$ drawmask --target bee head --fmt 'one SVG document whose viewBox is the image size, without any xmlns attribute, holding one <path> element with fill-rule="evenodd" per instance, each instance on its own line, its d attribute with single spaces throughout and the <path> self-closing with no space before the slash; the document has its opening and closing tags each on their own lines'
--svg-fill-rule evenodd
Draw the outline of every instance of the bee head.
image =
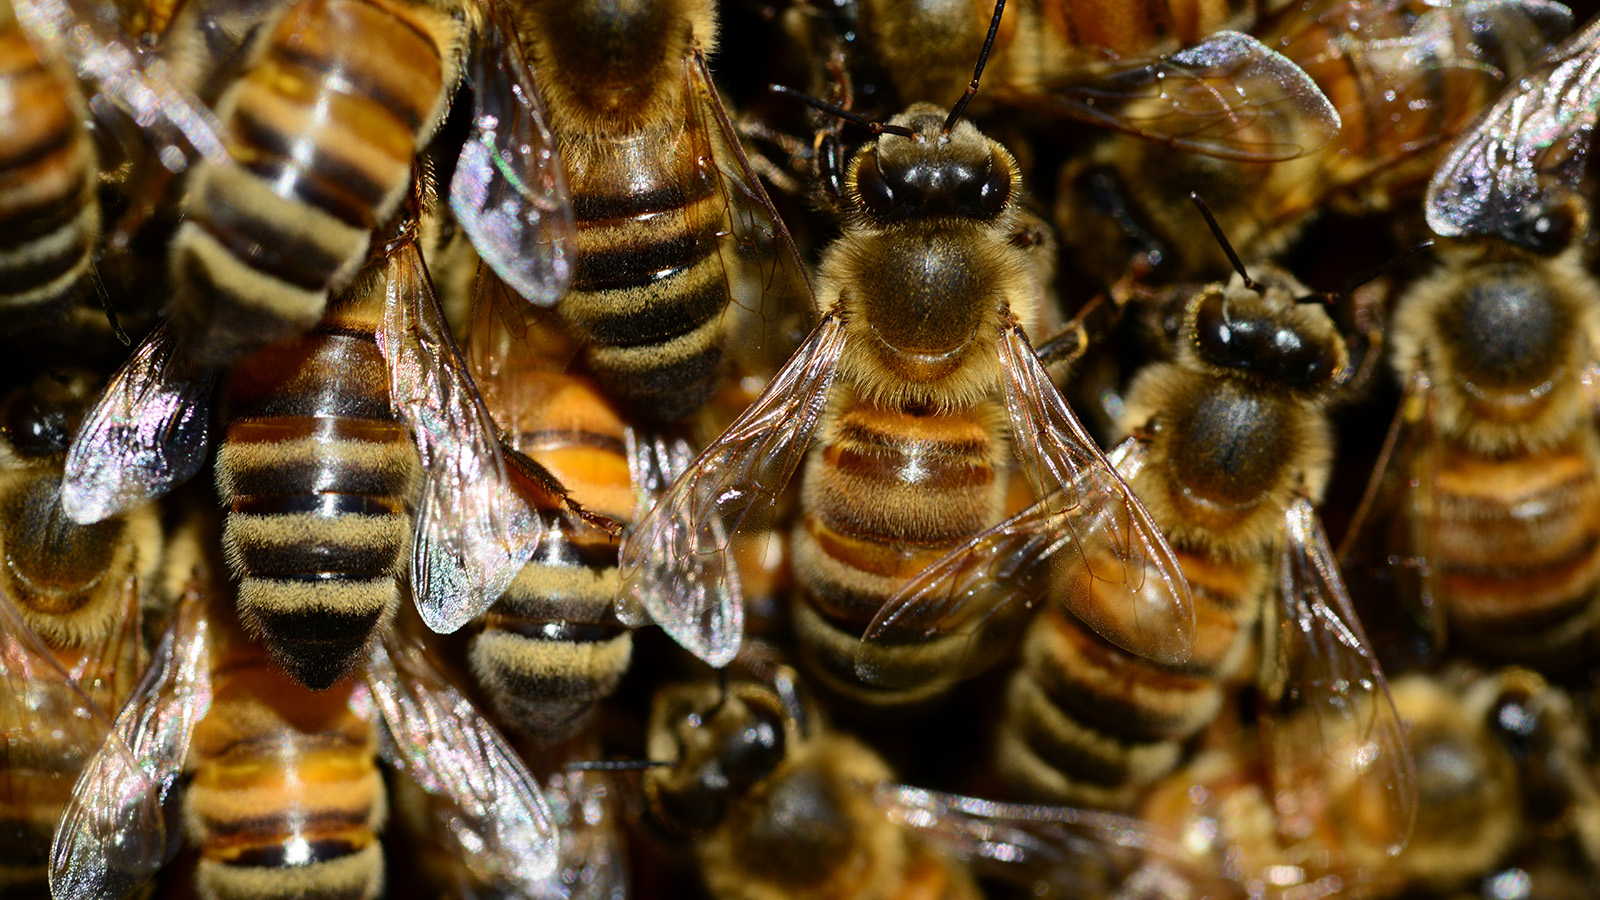
<svg viewBox="0 0 1600 900">
<path fill-rule="evenodd" d="M 852 206 L 874 221 L 886 224 L 918 218 L 950 216 L 990 222 L 1009 208 L 1017 191 L 1017 165 L 1010 153 L 965 121 L 957 121 L 946 130 L 946 113 L 932 104 L 915 104 L 889 123 L 911 135 L 886 132 L 858 152 L 847 179 L 847 194 Z"/>
<path fill-rule="evenodd" d="M 696 685 L 666 690 L 656 699 L 651 722 L 650 755 L 653 759 L 673 760 L 672 765 L 649 770 L 643 783 L 648 806 L 655 819 L 670 831 L 691 832 L 712 828 L 722 821 L 730 806 L 778 767 L 787 753 L 789 720 L 778 697 L 752 684 L 739 684 L 724 692 L 713 685 Z"/>
<path fill-rule="evenodd" d="M 1246 284 L 1239 275 L 1227 287 L 1213 286 L 1201 292 L 1190 304 L 1186 332 L 1198 359 L 1213 367 L 1306 393 L 1320 393 L 1337 385 L 1349 374 L 1346 346 L 1325 311 L 1296 301 L 1306 293 L 1290 276 L 1275 269 L 1262 268 L 1263 281 Z"/>
</svg>

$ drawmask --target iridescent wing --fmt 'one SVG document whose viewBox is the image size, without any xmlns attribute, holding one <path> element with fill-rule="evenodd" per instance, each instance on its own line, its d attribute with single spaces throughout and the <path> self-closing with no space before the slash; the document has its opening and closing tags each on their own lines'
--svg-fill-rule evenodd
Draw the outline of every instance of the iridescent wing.
<svg viewBox="0 0 1600 900">
<path fill-rule="evenodd" d="M 458 844 L 464 861 L 478 883 L 515 885 L 522 897 L 555 872 L 560 855 L 558 834 L 542 790 L 496 729 L 428 662 L 420 646 L 402 643 L 391 630 L 373 649 L 366 677 L 367 687 L 387 729 L 390 762 L 410 775 L 424 790 L 442 799 L 447 834 Z"/>
<path fill-rule="evenodd" d="M 946 855 L 971 866 L 975 872 L 1028 889 L 1048 886 L 1050 895 L 1152 900 L 1156 898 L 1244 898 L 1244 888 L 1213 872 L 1178 843 L 1178 838 L 1136 817 L 1106 811 L 1010 803 L 943 793 L 904 785 L 879 785 L 874 794 L 875 802 L 894 820 Z M 1161 890 L 1153 889 L 1159 871 Z"/>
<path fill-rule="evenodd" d="M 1367 838 L 1393 855 L 1406 845 L 1415 818 L 1417 801 L 1414 764 L 1380 665 L 1356 617 L 1315 510 L 1307 499 L 1299 498 L 1287 510 L 1275 635 L 1269 636 L 1278 649 L 1263 674 L 1266 700 L 1280 712 L 1269 719 L 1280 831 L 1293 840 L 1331 815 L 1326 805 L 1346 796 L 1362 808 L 1331 811 L 1333 816 L 1360 817 Z"/>
<path fill-rule="evenodd" d="M 80 427 L 67 454 L 61 503 L 69 518 L 81 525 L 91 524 L 157 499 L 194 475 L 206 461 L 209 437 L 209 407 L 218 372 L 213 369 L 189 365 L 165 322 L 150 333 L 108 383 Z"/>
<path fill-rule="evenodd" d="M 1042 85 L 1038 91 L 1002 96 L 1009 102 L 1087 121 L 1199 154 L 1250 161 L 1274 161 L 1304 156 L 1326 145 L 1341 129 L 1340 117 L 1316 83 L 1291 61 L 1250 36 L 1234 32 L 1219 32 L 1192 47 L 1157 58 L 1106 61 L 1085 66 L 1057 83 Z"/>
<path fill-rule="evenodd" d="M 0 805 L 8 810 L 58 811 L 66 804 L 79 770 L 104 742 L 112 726 L 106 714 L 25 621 L 10 597 L 0 592 Z M 9 852 L 30 864 L 42 862 L 47 853 L 51 832 L 31 828 L 18 818 L 8 825 Z"/>
<path fill-rule="evenodd" d="M 685 61 L 686 86 L 691 99 L 687 132 L 706 175 L 715 177 L 724 206 L 723 219 L 725 233 L 718 249 L 732 304 L 725 325 L 724 350 L 741 371 L 769 377 L 790 354 L 816 316 L 810 277 L 787 228 L 753 169 L 717 92 L 702 51 L 696 50 Z"/>
<path fill-rule="evenodd" d="M 1434 441 L 1429 378 L 1416 372 L 1409 379 L 1366 493 L 1335 554 L 1362 621 L 1375 638 L 1374 649 L 1387 666 L 1410 668 L 1430 661 L 1442 650 L 1445 638 L 1444 619 L 1435 597 L 1428 563 L 1432 516 L 1432 445 Z"/>
<path fill-rule="evenodd" d="M 536 896 L 577 900 L 625 900 L 631 895 L 627 849 L 622 830 L 619 786 L 612 780 L 591 772 L 567 771 L 553 775 L 546 781 L 545 791 L 561 834 L 561 863 L 557 871 Z"/>
<path fill-rule="evenodd" d="M 182 87 L 167 62 L 123 33 L 115 15 L 118 5 L 82 0 L 12 0 L 17 18 L 33 44 L 46 48 L 51 55 L 71 62 L 80 76 L 96 84 L 97 97 L 108 98 L 133 121 L 157 151 L 161 164 L 173 172 L 181 171 L 195 154 L 219 165 L 231 162 L 224 140 L 225 129 L 209 109 Z"/>
<path fill-rule="evenodd" d="M 81 773 L 56 832 L 49 862 L 52 896 L 66 900 L 95 900 L 125 896 L 156 873 L 177 851 L 181 834 L 168 830 L 174 788 L 187 760 L 189 743 L 196 722 L 205 716 L 211 701 L 204 596 L 192 592 L 181 601 L 143 680 L 117 718 L 112 732 Z"/>
<path fill-rule="evenodd" d="M 1127 528 L 1116 509 L 1083 509 L 1084 498 L 1104 490 L 1105 476 L 1085 466 L 1087 482 L 1072 487 L 1079 499 L 1073 501 L 1063 490 L 1045 498 L 941 558 L 901 588 L 871 621 L 856 657 L 857 674 L 867 682 L 895 688 L 959 680 L 988 667 L 1009 650 L 1015 633 L 1030 620 L 1025 613 L 1047 598 L 1055 600 L 1113 642 L 1152 658 L 1179 662 L 1186 657 L 1193 639 L 1193 621 L 1186 604 L 1175 603 L 1159 573 L 1144 576 L 1135 590 L 1127 581 L 1095 577 L 1093 557 L 1111 551 L 1117 528 Z M 961 641 L 960 663 L 937 671 L 914 671 L 901 663 L 887 666 L 879 661 L 897 645 L 920 645 L 935 641 Z M 1118 477 L 1124 481 L 1133 478 L 1144 464 L 1143 444 L 1130 438 L 1110 454 Z"/>
<path fill-rule="evenodd" d="M 1129 651 L 1165 663 L 1186 661 L 1193 643 L 1193 615 L 1187 582 L 1170 547 L 1137 497 L 1097 447 L 1047 375 L 1020 326 L 1007 326 L 1000 343 L 1004 391 L 1016 460 L 1033 485 L 1037 495 L 1068 516 L 1063 521 L 1083 559 L 1089 583 L 1122 590 L 1133 603 L 1128 610 L 1101 610 L 1094 604 L 1067 599 L 1068 607 L 1110 640 L 1123 643 Z"/>
<path fill-rule="evenodd" d="M 770 526 L 777 498 L 800 465 L 823 418 L 847 335 L 844 325 L 833 315 L 826 317 L 756 401 L 719 437 L 706 448 L 624 540 L 620 560 L 623 582 L 618 601 L 637 605 L 686 649 L 711 665 L 721 667 L 734 660 L 742 640 L 743 608 L 737 572 L 728 547 L 731 534 L 760 532 Z"/>
<path fill-rule="evenodd" d="M 498 4 L 490 4 L 469 54 L 467 69 L 474 100 L 471 131 L 463 145 L 449 189 L 450 208 L 482 259 L 519 295 L 536 305 L 551 306 L 564 295 L 571 278 L 576 229 L 562 165 L 534 88 L 534 81 L 514 32 L 500 17 Z"/>
<path fill-rule="evenodd" d="M 407 422 L 422 459 L 423 486 L 417 510 L 411 572 L 416 605 L 425 623 L 436 632 L 454 632 L 501 596 L 537 546 L 544 529 L 510 484 L 496 429 L 450 337 L 417 245 L 411 241 L 396 251 L 389 260 L 383 317 L 377 340 L 389 367 L 390 398 Z"/>
<path fill-rule="evenodd" d="M 1504 93 L 1472 129 L 1459 137 L 1435 172 L 1428 188 L 1425 207 L 1428 224 L 1436 233 L 1447 236 L 1508 233 L 1527 225 L 1530 210 L 1546 209 L 1575 192 L 1582 176 L 1600 101 L 1600 20 L 1593 21 L 1561 45 Z"/>
<path fill-rule="evenodd" d="M 1292 60 L 1333 93 L 1344 127 L 1324 152 L 1323 185 L 1309 185 L 1296 209 L 1313 207 L 1329 196 L 1383 175 L 1390 194 L 1428 175 L 1430 152 L 1466 127 L 1509 77 L 1521 72 L 1570 30 L 1571 15 L 1558 4 L 1537 0 L 1467 0 L 1422 4 L 1401 0 L 1335 0 L 1317 6 L 1314 15 L 1292 5 L 1255 31 L 1264 42 Z"/>
</svg>

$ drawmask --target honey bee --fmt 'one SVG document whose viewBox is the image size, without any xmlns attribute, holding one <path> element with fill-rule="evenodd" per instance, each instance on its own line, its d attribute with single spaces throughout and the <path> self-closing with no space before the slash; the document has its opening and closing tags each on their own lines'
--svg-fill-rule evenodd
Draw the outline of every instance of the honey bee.
<svg viewBox="0 0 1600 900">
<path fill-rule="evenodd" d="M 1301 300 L 1321 300 L 1281 270 L 1261 266 L 1253 279 L 1241 266 L 1232 283 L 1207 286 L 1188 301 L 1174 361 L 1151 364 L 1137 376 L 1126 398 L 1122 429 L 1129 436 L 1110 457 L 1171 546 L 1192 593 L 1195 622 L 1192 655 L 1183 660 L 1139 658 L 1101 638 L 1139 624 L 1145 603 L 1122 584 L 1097 576 L 1101 567 L 1119 565 L 1104 548 L 1083 552 L 1080 531 L 1056 497 L 1043 500 L 950 552 L 903 586 L 870 623 L 857 664 L 861 677 L 893 685 L 908 675 L 878 661 L 879 650 L 922 640 L 968 648 L 966 663 L 946 669 L 947 679 L 988 660 L 978 652 L 997 641 L 994 623 L 1019 619 L 1007 606 L 1058 595 L 1029 624 L 1010 684 L 996 754 L 1002 777 L 1030 799 L 1124 808 L 1179 763 L 1186 743 L 1214 721 L 1253 658 L 1264 697 L 1279 708 L 1306 708 L 1337 723 L 1353 718 L 1367 739 L 1361 753 L 1336 755 L 1303 729 L 1272 728 L 1280 762 L 1308 757 L 1374 782 L 1404 822 L 1415 805 L 1410 764 L 1377 661 L 1364 638 L 1314 510 L 1328 477 L 1333 445 L 1325 404 L 1349 373 L 1346 347 L 1328 315 Z"/>
<path fill-rule="evenodd" d="M 855 739 L 823 729 L 801 703 L 786 669 L 764 683 L 740 680 L 723 687 L 709 683 L 678 685 L 658 691 L 650 717 L 648 749 L 653 767 L 646 770 L 643 785 L 646 816 L 666 832 L 688 838 L 709 894 L 716 900 L 802 900 L 806 898 L 980 898 L 974 874 L 1014 883 L 1036 897 L 1077 869 L 1101 877 L 1115 872 L 1120 851 L 1145 846 L 1149 830 L 1128 817 L 1077 810 L 1009 805 L 894 784 L 886 762 Z M 1071 875 L 1070 884 L 1081 889 L 1087 876 Z"/>
<path fill-rule="evenodd" d="M 1257 161 L 1287 159 L 1313 152 L 1340 132 L 1339 116 L 1317 87 L 1293 62 L 1246 34 L 1226 29 L 1248 26 L 1260 4 L 1243 0 L 1220 3 L 1169 2 L 1145 3 L 1136 13 L 1058 0 L 1011 0 L 1012 18 L 997 28 L 986 96 L 996 104 L 1107 127 L 1188 152 Z M 956 0 L 913 4 L 900 0 L 857 0 L 821 6 L 820 18 L 837 22 L 840 42 L 860 57 L 853 68 L 882 70 L 900 105 L 955 96 L 968 87 L 969 47 L 976 45 L 999 18 L 1000 1 L 992 17 L 986 4 Z"/>
<path fill-rule="evenodd" d="M 1593 422 L 1594 382 L 1600 343 L 1600 289 L 1584 258 L 1589 212 L 1567 170 L 1567 149 L 1586 140 L 1589 126 L 1564 117 L 1567 131 L 1552 132 L 1542 116 L 1559 108 L 1499 106 L 1455 148 L 1434 184 L 1429 221 L 1458 236 L 1441 251 L 1441 265 L 1402 295 L 1393 319 L 1393 362 L 1405 391 L 1376 474 L 1340 552 L 1347 573 L 1373 597 L 1375 610 L 1391 605 L 1406 612 L 1414 653 L 1436 654 L 1447 637 L 1482 659 L 1528 664 L 1550 673 L 1586 664 L 1600 624 L 1600 555 L 1593 543 L 1600 526 L 1600 435 Z M 1498 167 L 1498 161 L 1513 159 L 1538 168 Z M 1592 45 L 1597 31 L 1591 25 L 1578 38 Z M 1551 93 L 1541 102 L 1568 102 Z"/>
<path fill-rule="evenodd" d="M 1155 526 L 1051 384 L 1023 329 L 1035 320 L 1041 287 L 1028 251 L 1011 242 L 1022 187 L 1011 153 L 956 116 L 925 103 L 894 117 L 877 140 L 856 152 L 846 183 L 846 231 L 824 254 L 819 275 L 821 323 L 755 402 L 701 453 L 624 542 L 622 591 L 691 652 L 717 667 L 735 658 L 744 619 L 738 574 L 727 553 L 731 536 L 768 528 L 777 497 L 804 460 L 802 522 L 794 532 L 793 561 L 803 609 L 797 631 L 853 682 L 854 638 L 887 596 L 943 552 L 1001 519 L 1009 465 L 1014 459 L 1075 530 L 1085 554 L 1110 560 L 1095 578 L 1130 586 L 1141 596 L 1143 619 L 1113 636 L 1122 646 L 1167 660 L 1186 658 L 1193 625 L 1182 574 Z M 889 651 L 894 664 L 937 673 L 950 647 L 916 645 Z"/>
<path fill-rule="evenodd" d="M 1270 256 L 1285 246 L 1312 215 L 1330 206 L 1362 213 L 1392 208 L 1420 186 L 1449 138 L 1465 129 L 1509 78 L 1514 78 L 1571 29 L 1571 16 L 1564 7 L 1540 0 L 1485 3 L 1465 2 L 1324 0 L 1291 6 L 1262 20 L 1255 31 L 1262 42 L 1301 67 L 1330 99 L 1344 125 L 1337 136 L 1315 152 L 1286 162 L 1243 162 L 1176 153 L 1148 142 L 1113 138 L 1063 171 L 1059 220 L 1090 270 L 1113 278 L 1121 272 L 1104 273 L 1105 247 L 1129 241 L 1185 277 L 1217 270 L 1226 264 L 1212 241 L 1188 225 L 1187 211 L 1174 200 L 1196 190 L 1205 192 L 1226 232 L 1245 256 Z"/>
<path fill-rule="evenodd" d="M 73 78 L 47 64 L 32 47 L 9 2 L 0 5 L 0 101 L 13 112 L 7 135 L 3 215 L 9 223 L 0 234 L 0 272 L 6 286 L 0 305 L 0 321 L 6 331 L 35 326 L 61 314 L 91 270 L 100 224 L 100 208 L 96 194 L 96 156 L 87 130 L 88 110 Z"/>
<path fill-rule="evenodd" d="M 230 381 L 227 432 L 217 458 L 217 486 L 230 514 L 224 536 L 231 566 L 242 581 L 239 598 L 244 619 L 296 678 L 313 687 L 331 685 L 361 658 L 361 650 L 396 610 L 408 551 L 410 583 L 424 620 L 433 630 L 455 631 L 501 595 L 538 544 L 545 528 L 512 489 L 497 432 L 451 341 L 411 228 L 404 227 L 380 260 L 335 303 L 317 330 L 260 351 L 237 367 Z M 113 467 L 158 445 L 204 458 L 208 441 L 208 404 L 183 409 L 107 408 L 107 397 L 129 397 L 114 389 L 100 399 L 95 414 L 103 415 L 103 456 L 83 455 L 92 466 Z M 175 332 L 163 326 L 117 375 L 126 383 L 189 383 L 183 390 L 202 400 L 213 392 L 184 369 Z M 172 473 L 149 471 L 141 491 Z"/>
<path fill-rule="evenodd" d="M 161 494 L 196 473 L 204 458 L 204 416 L 219 369 L 276 340 L 302 333 L 320 321 L 330 292 L 346 286 L 363 266 L 374 230 L 390 225 L 408 191 L 432 191 L 411 178 L 417 146 L 432 133 L 461 72 L 473 86 L 473 116 L 449 189 L 450 208 L 479 253 L 513 288 L 534 302 L 554 302 L 570 277 L 571 212 L 562 173 L 518 44 L 504 32 L 498 6 L 447 0 L 386 5 L 365 0 L 302 0 L 268 11 L 247 45 L 244 75 L 218 99 L 220 121 L 211 137 L 227 146 L 198 160 L 189 178 L 186 217 L 172 243 L 172 274 L 176 289 L 172 321 L 149 336 L 107 387 L 68 459 L 66 509 L 84 524 Z M 206 52 L 181 49 L 207 40 L 174 40 L 178 57 Z"/>
<path fill-rule="evenodd" d="M 132 691 L 142 660 L 141 601 L 157 590 L 164 534 L 155 509 L 146 507 L 90 527 L 72 525 L 59 508 L 59 478 L 68 442 L 97 386 L 96 378 L 75 369 L 46 372 L 0 399 L 0 610 L 0 833 L 6 835 L 0 859 L 0 894 L 43 894 L 50 837 L 79 771 L 110 730 L 109 716 Z"/>
<path fill-rule="evenodd" d="M 409 186 L 415 154 L 441 121 L 456 81 L 466 73 L 474 88 L 473 132 L 464 146 L 452 188 L 452 207 L 480 250 L 520 289 L 544 303 L 560 295 L 565 279 L 564 236 L 560 236 L 561 180 L 515 40 L 501 33 L 496 8 L 452 2 L 373 3 L 360 0 L 297 0 L 261 26 L 242 77 L 219 96 L 216 107 L 229 143 L 229 165 L 199 165 L 189 181 L 186 219 L 173 238 L 172 271 L 176 292 L 173 324 L 194 362 L 204 366 L 232 362 L 251 351 L 315 326 L 330 293 L 348 284 L 362 266 L 372 234 L 399 208 Z M 554 237 L 557 242 L 536 250 L 530 245 Z"/>
<path fill-rule="evenodd" d="M 578 225 L 572 289 L 557 305 L 557 312 L 582 343 L 583 360 L 590 374 L 638 421 L 664 423 L 685 419 L 705 404 L 726 364 L 769 351 L 783 312 L 809 295 L 809 279 L 787 231 L 748 163 L 710 76 L 706 61 L 716 43 L 716 10 L 711 0 L 685 0 L 628 6 L 541 0 L 517 5 L 518 34 L 525 43 L 566 170 Z"/>
<path fill-rule="evenodd" d="M 541 551 L 523 567 L 505 594 L 478 619 L 469 654 L 473 672 L 502 723 L 545 744 L 567 739 L 582 727 L 597 701 L 614 692 L 631 659 L 632 636 L 614 614 L 620 532 L 567 516 L 559 505 L 534 497 L 546 489 L 535 483 L 529 495 L 537 514 L 545 518 Z M 553 314 L 527 306 L 489 278 L 476 292 L 467 360 L 491 414 L 508 435 L 508 459 L 528 458 L 546 468 L 588 511 L 625 523 L 632 517 L 635 500 L 629 446 L 631 434 L 620 413 L 591 377 L 564 371 L 564 361 L 571 358 L 571 341 Z"/>
<path fill-rule="evenodd" d="M 1493 888 L 1497 875 L 1510 874 L 1531 845 L 1551 845 L 1575 838 L 1580 845 L 1592 837 L 1596 795 L 1592 773 L 1586 769 L 1587 740 L 1569 697 L 1529 670 L 1507 669 L 1486 673 L 1457 668 L 1438 675 L 1407 675 L 1392 683 L 1392 695 L 1418 768 L 1419 814 L 1407 847 L 1395 856 L 1380 852 L 1367 831 L 1381 821 L 1361 814 L 1360 797 L 1339 806 L 1337 795 L 1355 785 L 1321 782 L 1316 788 L 1326 797 L 1316 831 L 1297 841 L 1286 841 L 1272 830 L 1274 800 L 1261 773 L 1261 761 L 1247 748 L 1220 748 L 1207 752 L 1156 788 L 1141 810 L 1153 832 L 1169 835 L 1169 844 L 1227 868 L 1243 897 L 1341 896 L 1371 898 L 1403 896 L 1461 896 L 1504 897 Z M 1325 815 L 1333 807 L 1346 815 Z"/>
<path fill-rule="evenodd" d="M 114 735 L 90 763 L 74 789 L 51 852 L 51 889 L 56 898 L 124 897 L 169 861 L 181 842 L 167 832 L 169 805 L 181 804 L 184 837 L 198 849 L 195 891 L 204 900 L 274 896 L 376 897 L 382 891 L 383 859 L 378 835 L 387 814 L 377 754 L 442 799 L 438 830 L 457 841 L 456 851 L 510 884 L 528 885 L 551 875 L 558 855 L 557 837 L 541 790 L 502 738 L 421 654 L 391 630 L 372 649 L 363 678 L 314 693 L 288 680 L 239 626 L 226 593 L 206 588 L 203 574 L 179 604 L 144 682 L 116 721 Z"/>
</svg>

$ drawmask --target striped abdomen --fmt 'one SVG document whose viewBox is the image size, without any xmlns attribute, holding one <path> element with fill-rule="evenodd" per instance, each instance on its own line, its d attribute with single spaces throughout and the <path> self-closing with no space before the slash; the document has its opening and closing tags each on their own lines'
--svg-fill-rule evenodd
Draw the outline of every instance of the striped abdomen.
<svg viewBox="0 0 1600 900">
<path fill-rule="evenodd" d="M 693 137 L 695 131 L 680 128 L 686 110 L 664 130 L 646 130 L 627 136 L 563 141 L 578 228 L 578 256 L 572 288 L 558 309 L 571 328 L 585 341 L 586 364 L 604 388 L 637 414 L 656 421 L 682 419 L 697 410 L 709 396 L 722 361 L 724 336 L 723 313 L 729 302 L 729 289 L 719 250 L 725 210 L 714 169 Z"/>
<path fill-rule="evenodd" d="M 1224 560 L 1175 547 L 1176 554 L 1191 589 L 1196 621 L 1194 656 L 1182 667 L 1168 667 L 1128 653 L 1106 642 L 1055 603 L 1047 603 L 1025 633 L 1019 669 L 1010 678 L 996 756 L 1001 773 L 1019 795 L 1046 802 L 1117 808 L 1133 804 L 1144 788 L 1176 768 L 1186 741 L 1210 724 L 1222 707 L 1226 685 L 1238 672 L 1254 642 L 1263 602 L 1273 588 L 1270 567 L 1263 561 Z M 1124 595 L 1112 585 L 1110 596 L 1125 603 Z"/>
<path fill-rule="evenodd" d="M 251 350 L 310 328 L 320 319 L 329 293 L 349 282 L 364 260 L 371 232 L 392 214 L 409 183 L 416 147 L 433 132 L 455 76 L 454 56 L 462 25 L 434 9 L 402 0 L 299 0 L 280 18 L 251 69 L 218 103 L 229 129 L 230 151 L 237 166 L 200 166 L 194 175 L 187 220 L 176 234 L 172 262 L 177 292 L 174 316 L 186 335 L 190 351 L 206 362 L 231 362 Z"/>
<path fill-rule="evenodd" d="M 534 503 L 550 531 L 537 556 L 524 567 L 508 590 L 483 617 L 470 651 L 472 668 L 501 722 L 545 744 L 565 739 L 582 727 L 597 702 L 613 693 L 631 661 L 631 633 L 615 618 L 613 605 L 618 587 L 618 540 L 597 527 L 575 524 L 562 514 L 552 497 L 540 497 Z M 517 422 L 516 447 L 548 468 L 586 509 L 626 522 L 631 519 L 634 503 L 623 421 L 590 380 L 555 372 L 524 372 L 515 376 L 525 381 L 517 395 L 524 402 L 519 410 L 494 409 L 497 419 Z"/>
<path fill-rule="evenodd" d="M 794 627 L 803 658 L 825 684 L 861 701 L 883 704 L 916 702 L 935 692 L 927 688 L 885 689 L 865 685 L 856 678 L 854 658 L 869 621 L 900 587 L 945 553 L 1001 521 L 1006 496 L 1005 443 L 991 423 L 1004 420 L 987 404 L 946 414 L 926 415 L 856 403 L 839 408 L 822 442 L 811 452 L 804 474 L 801 521 L 791 534 L 794 569 L 800 602 L 793 604 Z M 927 671 L 929 683 L 957 660 L 965 642 L 958 639 L 887 647 L 874 667 L 896 673 L 892 681 L 913 685 L 923 681 L 916 673 Z"/>
<path fill-rule="evenodd" d="M 82 98 L 36 55 L 14 17 L 9 2 L 0 7 L 0 108 L 6 109 L 6 124 L 0 131 L 0 331 L 14 330 L 60 313 L 90 270 L 100 225 L 95 154 L 86 130 Z"/>
<path fill-rule="evenodd" d="M 1435 594 L 1444 605 L 1453 634 L 1473 648 L 1506 662 L 1538 663 L 1541 668 L 1571 663 L 1595 631 L 1600 583 L 1600 488 L 1594 435 L 1580 434 L 1555 448 L 1504 458 L 1485 457 L 1459 445 L 1440 443 L 1432 479 L 1433 516 L 1418 526 L 1425 529 L 1429 571 Z"/>
<path fill-rule="evenodd" d="M 350 708 L 354 686 L 348 682 L 328 691 L 312 691 L 292 681 L 265 654 L 235 633 L 228 649 L 212 652 L 212 704 L 207 716 L 195 725 L 189 759 L 192 778 L 183 798 L 185 835 L 200 855 L 194 883 L 200 900 L 290 900 L 296 898 L 367 900 L 382 895 L 383 851 L 378 835 L 387 813 L 383 781 L 377 766 L 377 735 L 374 723 Z"/>
<path fill-rule="evenodd" d="M 239 586 L 240 617 L 299 682 L 318 689 L 334 683 L 358 662 L 373 633 L 397 610 L 411 542 L 410 503 L 419 478 L 419 459 L 407 429 L 390 407 L 386 365 L 375 340 L 372 304 L 349 303 L 335 309 L 313 332 L 258 352 L 236 367 L 230 387 L 228 427 L 217 458 L 217 488 L 228 511 L 223 542 Z"/>
</svg>

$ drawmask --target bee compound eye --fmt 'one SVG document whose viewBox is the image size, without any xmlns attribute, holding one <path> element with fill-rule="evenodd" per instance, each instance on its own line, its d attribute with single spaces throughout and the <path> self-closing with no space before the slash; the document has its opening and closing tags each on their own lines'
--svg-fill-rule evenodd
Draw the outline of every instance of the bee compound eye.
<svg viewBox="0 0 1600 900">
<path fill-rule="evenodd" d="M 896 200 L 893 190 L 884 177 L 875 152 L 867 152 L 857 166 L 854 179 L 856 191 L 862 205 L 868 211 L 877 215 L 887 215 L 893 208 Z"/>
</svg>

